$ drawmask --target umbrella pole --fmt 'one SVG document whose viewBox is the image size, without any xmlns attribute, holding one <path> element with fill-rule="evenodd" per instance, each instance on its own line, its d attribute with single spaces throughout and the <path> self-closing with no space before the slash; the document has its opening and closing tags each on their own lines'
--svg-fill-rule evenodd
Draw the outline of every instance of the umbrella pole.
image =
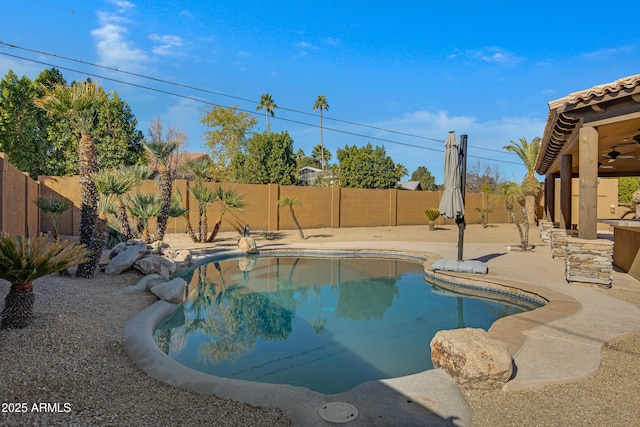
<svg viewBox="0 0 640 427">
<path fill-rule="evenodd" d="M 459 150 L 460 179 L 460 187 L 463 203 L 464 206 L 466 190 L 466 166 L 467 135 L 461 135 Z M 464 231 L 466 224 L 464 215 L 456 216 L 456 222 L 459 228 L 458 241 L 458 261 L 463 261 L 463 251 Z"/>
</svg>

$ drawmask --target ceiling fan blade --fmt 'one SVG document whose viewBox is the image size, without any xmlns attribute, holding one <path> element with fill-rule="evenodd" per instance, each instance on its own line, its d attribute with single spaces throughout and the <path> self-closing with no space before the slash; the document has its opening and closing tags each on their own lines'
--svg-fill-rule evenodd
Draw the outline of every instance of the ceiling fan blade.
<svg viewBox="0 0 640 427">
<path fill-rule="evenodd" d="M 609 158 L 608 163 L 612 163 L 615 162 L 615 161 L 617 157 L 615 158 Z"/>
</svg>

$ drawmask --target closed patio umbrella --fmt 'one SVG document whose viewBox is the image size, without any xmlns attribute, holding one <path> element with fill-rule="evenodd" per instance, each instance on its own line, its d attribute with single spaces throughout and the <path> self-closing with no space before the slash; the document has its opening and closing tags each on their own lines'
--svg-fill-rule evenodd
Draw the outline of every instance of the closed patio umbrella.
<svg viewBox="0 0 640 427">
<path fill-rule="evenodd" d="M 440 214 L 446 218 L 451 219 L 458 217 L 464 217 L 464 202 L 461 190 L 460 162 L 459 153 L 459 145 L 455 133 L 450 131 L 445 144 L 444 184 L 444 190 L 439 208 Z"/>
</svg>

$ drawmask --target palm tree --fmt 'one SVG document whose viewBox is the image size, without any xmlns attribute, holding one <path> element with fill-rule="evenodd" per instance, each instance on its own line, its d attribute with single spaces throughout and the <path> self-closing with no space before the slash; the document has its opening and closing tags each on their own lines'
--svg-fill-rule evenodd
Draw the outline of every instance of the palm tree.
<svg viewBox="0 0 640 427">
<path fill-rule="evenodd" d="M 301 239 L 305 239 L 302 229 L 295 215 L 294 209 L 294 205 L 301 204 L 300 200 L 294 197 L 284 197 L 278 200 L 278 208 L 288 206 L 292 218 L 298 229 L 299 233 Z"/>
<path fill-rule="evenodd" d="M 203 243 L 207 241 L 208 233 L 208 222 L 207 213 L 208 209 L 217 199 L 216 192 L 212 191 L 208 186 L 202 182 L 196 182 L 195 186 L 191 189 L 189 187 L 189 191 L 192 196 L 199 203 L 199 237 L 195 236 L 189 222 L 187 229 L 191 228 L 190 236 L 195 243 Z"/>
<path fill-rule="evenodd" d="M 6 329 L 23 328 L 27 325 L 32 313 L 32 309 L 35 298 L 33 291 L 33 281 L 38 278 L 87 261 L 88 253 L 86 247 L 80 244 L 58 239 L 51 241 L 45 236 L 41 234 L 33 238 L 18 236 L 14 238 L 3 232 L 0 236 L 0 278 L 9 281 L 12 285 L 5 299 L 5 306 L 2 312 L 0 329 Z"/>
<path fill-rule="evenodd" d="M 170 166 L 170 156 L 177 150 L 181 143 L 179 139 L 165 140 L 154 134 L 150 142 L 143 141 L 144 148 L 156 159 L 158 166 L 160 194 L 161 200 L 161 209 L 158 216 L 153 240 L 158 241 L 163 241 L 166 229 L 171 205 L 173 186 L 173 181 Z"/>
<path fill-rule="evenodd" d="M 429 221 L 429 228 L 430 232 L 435 230 L 435 220 L 439 218 L 441 214 L 440 213 L 439 209 L 433 208 L 429 208 L 424 210 L 424 212 Z"/>
<path fill-rule="evenodd" d="M 72 202 L 68 199 L 60 197 L 44 197 L 40 196 L 32 202 L 51 220 L 53 231 L 53 239 L 59 239 L 58 218 L 72 206 Z"/>
<path fill-rule="evenodd" d="M 218 219 L 214 227 L 214 229 L 211 235 L 207 241 L 209 243 L 213 242 L 219 231 L 222 223 L 223 217 L 228 209 L 234 209 L 241 210 L 245 206 L 245 202 L 239 193 L 232 189 L 224 190 L 220 187 L 216 191 L 216 198 L 222 204 Z"/>
<path fill-rule="evenodd" d="M 79 173 L 81 188 L 81 203 L 80 242 L 85 245 L 91 251 L 91 255 L 87 262 L 80 265 L 77 270 L 77 276 L 89 278 L 94 276 L 98 265 L 102 243 L 96 229 L 98 194 L 92 176 L 98 169 L 95 143 L 91 134 L 94 127 L 95 118 L 100 107 L 108 98 L 103 89 L 92 82 L 77 82 L 70 86 L 59 84 L 50 87 L 43 85 L 44 97 L 33 100 L 37 106 L 45 110 L 49 114 L 62 117 L 68 119 L 73 129 L 80 134 L 79 147 Z"/>
<path fill-rule="evenodd" d="M 153 194 L 144 194 L 138 193 L 128 199 L 127 207 L 132 216 L 136 221 L 136 226 L 138 231 L 142 236 L 142 238 L 145 243 L 151 243 L 152 241 L 149 230 L 149 221 L 161 213 L 163 200 L 160 196 Z"/>
<path fill-rule="evenodd" d="M 329 150 L 320 144 L 318 144 L 313 147 L 311 156 L 320 166 L 324 171 L 328 167 L 328 163 L 332 156 Z"/>
<path fill-rule="evenodd" d="M 395 166 L 395 171 L 398 181 L 400 181 L 402 177 L 403 177 L 409 174 L 409 173 L 408 169 L 404 165 L 400 163 L 396 163 Z"/>
<path fill-rule="evenodd" d="M 124 195 L 135 187 L 139 180 L 129 169 L 121 168 L 119 169 L 107 169 L 99 171 L 93 178 L 99 193 L 104 195 L 110 204 L 114 198 L 116 203 L 115 215 L 120 227 L 120 230 L 125 240 L 129 240 L 133 237 L 128 218 L 126 207 L 124 201 Z"/>
<path fill-rule="evenodd" d="M 262 95 L 258 105 L 256 109 L 258 111 L 263 109 L 265 110 L 266 124 L 267 128 L 265 132 L 270 133 L 270 127 L 268 119 L 269 114 L 273 117 L 275 114 L 275 109 L 278 108 L 273 99 L 271 95 L 267 93 Z"/>
<path fill-rule="evenodd" d="M 527 250 L 528 246 L 528 227 L 526 210 L 524 207 L 524 196 L 520 187 L 516 182 L 504 182 L 497 187 L 496 193 L 497 197 L 503 201 L 505 206 L 518 230 L 520 237 L 522 251 Z M 526 232 L 524 232 L 518 219 L 515 214 L 513 201 L 514 197 L 523 207 L 523 213 L 525 222 Z"/>
<path fill-rule="evenodd" d="M 326 97 L 323 95 L 318 95 L 313 107 L 313 111 L 314 110 L 320 109 L 320 144 L 322 148 L 321 154 L 324 154 L 323 132 L 323 128 L 322 123 L 323 113 L 322 115 L 323 110 L 328 110 L 329 106 Z M 325 167 L 325 161 L 323 155 L 321 158 L 321 163 L 323 170 Z"/>
<path fill-rule="evenodd" d="M 541 186 L 534 174 L 535 164 L 541 145 L 541 138 L 535 137 L 530 144 L 524 137 L 520 137 L 518 142 L 510 141 L 510 144 L 502 147 L 507 150 L 516 153 L 523 162 L 528 172 L 522 182 L 521 187 L 524 193 L 526 207 L 528 219 L 528 224 L 532 225 L 536 225 L 536 202 L 541 190 Z"/>
</svg>

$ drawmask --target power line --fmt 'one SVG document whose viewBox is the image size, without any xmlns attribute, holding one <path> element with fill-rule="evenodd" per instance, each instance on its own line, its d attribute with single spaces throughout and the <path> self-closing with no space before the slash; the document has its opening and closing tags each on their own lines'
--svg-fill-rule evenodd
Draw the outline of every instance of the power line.
<svg viewBox="0 0 640 427">
<path fill-rule="evenodd" d="M 169 91 L 100 75 L 29 58 L 4 52 L 0 52 L 0 54 L 18 59 L 36 63 L 50 67 L 53 67 L 110 81 L 151 91 L 181 98 L 209 105 L 214 105 L 214 103 L 198 98 Z M 167 84 L 212 94 L 219 95 L 254 103 L 254 101 L 217 92 L 182 84 L 124 71 L 113 68 L 90 63 L 79 60 L 70 59 L 53 54 L 40 52 L 33 50 L 23 48 L 0 41 L 0 46 L 4 45 L 13 48 L 25 50 L 36 53 L 42 53 L 49 56 L 57 57 L 92 66 L 123 73 Z M 443 153 L 445 149 L 438 149 L 382 138 L 357 133 L 329 127 L 323 126 L 323 130 L 326 130 L 388 143 Z M 375 129 L 387 132 L 395 133 L 425 139 L 442 142 L 445 141 L 409 134 L 405 134 L 401 132 L 335 119 L 337 121 Z M 275 117 L 276 119 L 306 126 L 319 128 L 318 125 L 287 118 L 279 117 Z M 467 157 L 503 163 L 518 164 L 521 163 L 470 155 Z M 255 111 L 246 110 L 238 107 L 225 107 L 231 108 L 251 114 L 258 115 Z M 312 114 L 291 109 L 282 108 L 282 110 L 316 116 Z"/>
</svg>

